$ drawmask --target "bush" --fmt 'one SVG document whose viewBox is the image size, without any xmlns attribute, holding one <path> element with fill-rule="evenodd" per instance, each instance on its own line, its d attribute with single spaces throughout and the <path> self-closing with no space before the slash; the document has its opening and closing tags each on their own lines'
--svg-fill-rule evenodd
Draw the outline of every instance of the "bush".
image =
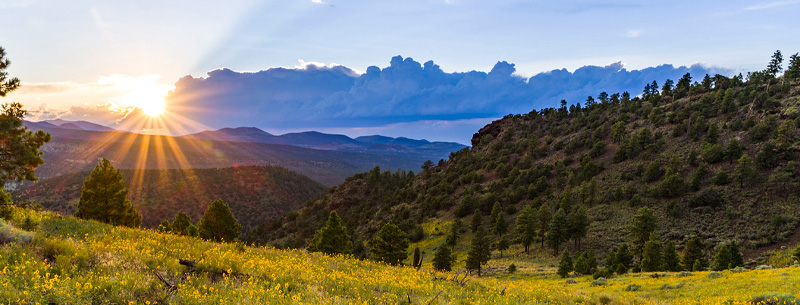
<svg viewBox="0 0 800 305">
<path fill-rule="evenodd" d="M 754 270 L 767 270 L 772 269 L 772 266 L 768 265 L 761 265 L 757 266 Z"/>
<path fill-rule="evenodd" d="M 623 264 L 621 263 L 617 265 L 616 270 L 615 270 L 618 275 L 622 275 L 628 272 L 628 268 Z"/>
<path fill-rule="evenodd" d="M 612 301 L 611 300 L 609 297 L 605 296 L 600 296 L 598 300 L 600 304 L 608 304 Z"/>
<path fill-rule="evenodd" d="M 682 277 L 693 276 L 694 274 L 692 272 L 688 271 L 682 271 L 677 274 L 676 277 Z"/>
<path fill-rule="evenodd" d="M 607 279 L 603 277 L 601 278 L 599 278 L 592 281 L 590 285 L 591 287 L 600 286 L 604 286 L 608 285 Z"/>
<path fill-rule="evenodd" d="M 578 282 L 574 279 L 570 278 L 571 279 L 567 279 L 566 282 L 568 284 L 575 284 Z"/>
<path fill-rule="evenodd" d="M 730 270 L 730 271 L 734 273 L 738 273 L 742 272 L 747 271 L 747 269 L 743 267 L 739 266 L 740 267 L 736 267 Z"/>
<path fill-rule="evenodd" d="M 516 272 L 517 268 L 515 264 L 514 265 L 513 263 L 508 266 L 507 271 L 508 273 L 512 273 Z"/>
<path fill-rule="evenodd" d="M 638 291 L 641 287 L 638 285 L 634 284 L 630 284 L 623 290 L 626 291 Z"/>
<path fill-rule="evenodd" d="M 604 268 L 600 270 L 599 270 L 593 274 L 593 279 L 608 278 L 610 278 L 613 274 L 613 273 L 610 268 Z"/>
<path fill-rule="evenodd" d="M 706 276 L 709 278 L 715 279 L 717 278 L 721 278 L 723 275 L 721 273 L 717 272 L 711 272 Z"/>
<path fill-rule="evenodd" d="M 751 304 L 771 305 L 784 304 L 800 304 L 800 300 L 799 300 L 794 296 L 790 294 L 786 293 L 778 293 L 770 292 L 755 296 L 751 300 Z"/>
</svg>

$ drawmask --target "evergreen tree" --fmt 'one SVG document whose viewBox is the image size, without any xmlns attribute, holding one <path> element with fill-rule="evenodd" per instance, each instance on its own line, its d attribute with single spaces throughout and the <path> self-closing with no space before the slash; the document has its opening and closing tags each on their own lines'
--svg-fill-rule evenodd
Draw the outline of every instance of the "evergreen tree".
<svg viewBox="0 0 800 305">
<path fill-rule="evenodd" d="M 575 245 L 578 250 L 580 250 L 581 240 L 586 237 L 590 223 L 585 208 L 581 206 L 574 210 L 568 217 L 569 226 L 568 232 L 569 238 L 573 240 Z"/>
<path fill-rule="evenodd" d="M 764 170 L 768 170 L 772 169 L 777 166 L 778 160 L 778 153 L 776 145 L 772 141 L 768 141 L 763 144 L 761 149 L 756 156 L 755 163 L 760 169 Z"/>
<path fill-rule="evenodd" d="M 386 263 L 392 265 L 399 265 L 407 258 L 408 254 L 407 252 L 409 244 L 409 240 L 406 233 L 390 221 L 382 227 L 371 241 L 373 258 L 377 261 Z"/>
<path fill-rule="evenodd" d="M 547 236 L 547 242 L 548 246 L 554 250 L 554 255 L 558 254 L 559 247 L 566 241 L 568 240 L 568 236 L 569 224 L 567 216 L 563 209 L 559 209 L 554 215 L 553 218 L 548 227 Z"/>
<path fill-rule="evenodd" d="M 633 256 L 630 251 L 628 245 L 629 244 L 621 244 L 617 250 L 616 253 L 616 261 L 618 264 L 622 264 L 627 268 L 629 268 L 633 266 Z"/>
<path fill-rule="evenodd" d="M 527 205 L 520 213 L 517 218 L 515 224 L 515 230 L 517 234 L 519 242 L 521 243 L 524 248 L 527 254 L 530 246 L 534 242 L 536 235 L 536 211 L 532 205 Z"/>
<path fill-rule="evenodd" d="M 734 159 L 735 160 L 739 159 L 745 150 L 742 144 L 735 138 L 731 139 L 726 148 L 726 157 L 729 161 L 729 163 L 732 163 Z"/>
<path fill-rule="evenodd" d="M 731 268 L 740 267 L 744 267 L 744 260 L 739 245 L 735 242 L 737 241 L 730 241 L 732 242 L 728 244 L 729 251 L 731 256 L 730 257 L 730 266 Z"/>
<path fill-rule="evenodd" d="M 632 221 L 628 227 L 632 243 L 636 252 L 642 254 L 644 245 L 650 238 L 651 233 L 657 229 L 657 219 L 652 209 L 642 206 L 634 216 Z"/>
<path fill-rule="evenodd" d="M 651 232 L 649 239 L 644 245 L 641 263 L 641 269 L 645 272 L 660 271 L 663 266 L 662 255 L 663 252 L 661 240 L 655 232 Z"/>
<path fill-rule="evenodd" d="M 192 237 L 196 237 L 199 235 L 199 231 L 197 227 L 193 224 L 191 224 L 187 229 L 188 236 Z"/>
<path fill-rule="evenodd" d="M 739 159 L 737 163 L 734 168 L 733 181 L 737 183 L 742 187 L 746 184 L 752 183 L 756 182 L 757 177 L 757 173 L 753 167 L 753 160 L 747 154 L 743 154 Z"/>
<path fill-rule="evenodd" d="M 778 73 L 780 73 L 783 69 L 782 65 L 783 59 L 783 57 L 780 51 L 781 50 L 776 50 L 772 57 L 770 62 L 765 72 L 770 76 L 772 77 L 776 77 Z"/>
<path fill-rule="evenodd" d="M 790 56 L 789 65 L 784 75 L 787 79 L 791 80 L 795 80 L 799 78 L 800 78 L 800 58 L 799 53 L 796 53 Z"/>
<path fill-rule="evenodd" d="M 90 174 L 84 181 L 78 206 L 78 210 L 74 216 L 84 219 L 91 219 L 110 224 L 131 227 L 138 227 L 141 223 L 141 217 L 132 205 L 130 201 L 127 197 L 129 191 L 125 185 L 121 174 L 119 170 L 114 168 L 107 159 L 103 158 Z"/>
<path fill-rule="evenodd" d="M 667 271 L 677 272 L 682 270 L 680 259 L 673 242 L 669 241 L 664 247 L 663 264 L 662 270 Z"/>
<path fill-rule="evenodd" d="M 728 269 L 731 264 L 731 255 L 730 250 L 727 244 L 722 244 L 724 245 L 720 246 L 714 258 L 713 267 L 712 269 L 716 271 L 720 271 Z"/>
<path fill-rule="evenodd" d="M 557 273 L 560 277 L 565 278 L 573 269 L 573 265 L 572 256 L 567 252 L 569 251 L 564 251 L 559 262 Z"/>
<path fill-rule="evenodd" d="M 447 238 L 446 240 L 446 244 L 450 246 L 452 251 L 453 250 L 457 244 L 458 239 L 462 225 L 461 221 L 460 219 L 456 219 L 453 223 L 450 233 Z"/>
<path fill-rule="evenodd" d="M 353 244 L 345 226 L 343 224 L 341 219 L 335 211 L 331 211 L 327 220 L 325 226 L 316 231 L 316 233 L 311 242 L 311 246 L 309 250 L 317 252 L 321 252 L 327 255 L 344 254 L 348 254 L 352 253 Z"/>
<path fill-rule="evenodd" d="M 163 220 L 159 225 L 157 228 L 157 232 L 162 233 L 167 233 L 171 232 L 171 225 L 169 221 L 167 220 Z"/>
<path fill-rule="evenodd" d="M 466 264 L 466 268 L 470 270 L 477 270 L 479 276 L 481 276 L 481 266 L 485 264 L 489 261 L 491 252 L 490 243 L 482 226 L 479 226 L 473 235 L 470 249 L 467 255 Z"/>
<path fill-rule="evenodd" d="M 589 273 L 593 273 L 597 269 L 598 265 L 594 249 L 592 249 L 587 252 L 586 257 L 587 264 L 589 269 Z"/>
<path fill-rule="evenodd" d="M 9 79 L 6 70 L 10 64 L 9 58 L 6 58 L 6 52 L 4 48 L 0 47 L 0 97 L 5 97 L 7 93 L 8 93 L 18 88 L 20 84 L 20 80 L 15 77 Z"/>
<path fill-rule="evenodd" d="M 452 267 L 452 261 L 453 261 L 451 252 L 449 244 L 441 244 L 437 249 L 435 253 L 432 261 L 434 269 L 441 271 L 451 271 Z"/>
<path fill-rule="evenodd" d="M 482 216 L 480 211 L 475 211 L 472 218 L 470 228 L 473 233 L 477 231 L 482 225 Z"/>
<path fill-rule="evenodd" d="M 551 220 L 551 210 L 546 204 L 542 204 L 537 212 L 536 219 L 537 224 L 536 226 L 537 230 L 537 234 L 541 241 L 541 246 L 544 247 L 545 241 Z"/>
<path fill-rule="evenodd" d="M 711 144 L 716 144 L 718 143 L 720 134 L 719 133 L 719 128 L 717 124 L 711 123 L 713 124 L 709 124 L 705 138 L 705 142 Z"/>
<path fill-rule="evenodd" d="M 493 228 L 493 233 L 497 236 L 502 236 L 507 232 L 508 228 L 504 213 L 500 203 L 496 201 L 493 207 L 491 214 L 491 219 Z"/>
<path fill-rule="evenodd" d="M 504 257 L 503 256 L 503 251 L 508 249 L 509 247 L 510 246 L 508 241 L 505 236 L 501 236 L 496 245 L 497 250 L 500 252 L 500 258 Z"/>
<path fill-rule="evenodd" d="M 184 236 L 188 235 L 188 229 L 190 225 L 192 225 L 190 217 L 185 213 L 181 209 L 176 215 L 171 225 L 173 233 Z"/>
<path fill-rule="evenodd" d="M 205 212 L 203 217 L 198 222 L 198 233 L 201 238 L 214 241 L 234 241 L 240 234 L 242 227 L 234 217 L 227 204 L 220 199 L 217 199 L 211 204 Z"/>
<path fill-rule="evenodd" d="M 705 265 L 703 262 L 705 261 L 705 256 L 703 253 L 703 249 L 704 247 L 700 238 L 696 235 L 692 235 L 687 243 L 686 243 L 681 260 L 681 264 L 685 270 L 695 270 L 694 265 L 696 261 L 700 261 L 700 270 L 704 269 Z"/>
<path fill-rule="evenodd" d="M 589 274 L 589 267 L 586 255 L 586 253 L 584 253 L 576 252 L 575 257 L 573 270 L 578 274 L 583 274 L 581 275 Z M 568 251 L 564 251 L 565 253 Z"/>
</svg>

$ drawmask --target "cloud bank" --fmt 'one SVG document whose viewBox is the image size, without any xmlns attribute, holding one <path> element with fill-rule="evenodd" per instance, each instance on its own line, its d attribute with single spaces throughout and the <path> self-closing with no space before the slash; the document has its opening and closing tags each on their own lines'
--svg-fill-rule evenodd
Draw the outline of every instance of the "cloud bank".
<svg viewBox="0 0 800 305">
<path fill-rule="evenodd" d="M 428 122 L 495 118 L 512 113 L 526 113 L 532 110 L 557 106 L 562 98 L 573 104 L 604 91 L 610 93 L 629 91 L 633 95 L 640 94 L 644 85 L 655 80 L 661 85 L 665 79 L 677 80 L 688 71 L 698 80 L 705 74 L 732 74 L 730 70 L 696 64 L 688 67 L 684 66 L 663 65 L 639 70 L 627 70 L 620 61 L 606 66 L 585 66 L 571 72 L 565 69 L 543 72 L 526 79 L 515 74 L 515 65 L 501 60 L 488 72 L 475 71 L 447 73 L 432 61 L 421 63 L 409 58 L 397 56 L 391 59 L 388 67 L 370 66 L 363 75 L 343 66 L 324 66 L 308 64 L 293 69 L 275 68 L 253 73 L 245 73 L 222 69 L 211 71 L 204 77 L 187 76 L 180 79 L 167 97 L 167 107 L 189 119 L 216 128 L 235 126 L 254 126 L 266 129 L 286 129 L 361 128 L 422 121 Z"/>
</svg>

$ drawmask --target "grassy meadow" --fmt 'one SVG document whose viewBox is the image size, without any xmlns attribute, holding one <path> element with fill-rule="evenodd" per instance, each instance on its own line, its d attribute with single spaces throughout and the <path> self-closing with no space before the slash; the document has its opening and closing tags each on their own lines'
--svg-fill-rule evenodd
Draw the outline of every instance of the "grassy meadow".
<svg viewBox="0 0 800 305">
<path fill-rule="evenodd" d="M 736 272 L 723 271 L 718 278 L 709 277 L 709 272 L 696 272 L 688 277 L 666 272 L 656 279 L 649 274 L 632 274 L 596 281 L 589 276 L 571 278 L 574 282 L 555 276 L 547 255 L 521 258 L 520 249 L 512 248 L 504 258 L 491 260 L 487 268 L 489 276 L 469 277 L 462 285 L 453 281 L 456 272 L 445 273 L 433 272 L 427 264 L 419 271 L 409 267 L 396 267 L 344 257 L 329 257 L 300 250 L 289 251 L 232 243 L 222 244 L 146 230 L 122 228 L 47 212 L 38 212 L 14 207 L 10 220 L 0 222 L 0 304 L 359 304 L 701 304 L 748 304 L 756 297 L 774 293 L 785 298 L 800 293 L 800 267 Z M 178 264 L 180 258 L 196 261 L 195 271 L 188 273 L 189 267 Z M 508 274 L 504 268 L 512 262 L 520 266 L 517 273 Z M 170 291 L 158 276 L 176 286 Z"/>
</svg>

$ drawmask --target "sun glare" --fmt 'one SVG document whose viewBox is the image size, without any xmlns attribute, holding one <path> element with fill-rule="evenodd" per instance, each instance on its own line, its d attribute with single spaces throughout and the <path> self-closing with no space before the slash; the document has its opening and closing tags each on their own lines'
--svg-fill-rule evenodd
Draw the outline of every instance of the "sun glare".
<svg viewBox="0 0 800 305">
<path fill-rule="evenodd" d="M 159 75 L 146 75 L 138 77 L 133 77 L 121 75 L 114 75 L 107 77 L 100 78 L 99 84 L 108 85 L 113 87 L 122 94 L 110 101 L 118 107 L 133 107 L 137 108 L 147 115 L 153 117 L 159 116 L 164 113 L 165 105 L 165 98 L 167 94 L 172 88 L 172 86 L 160 84 L 156 82 L 160 77 Z"/>
</svg>

